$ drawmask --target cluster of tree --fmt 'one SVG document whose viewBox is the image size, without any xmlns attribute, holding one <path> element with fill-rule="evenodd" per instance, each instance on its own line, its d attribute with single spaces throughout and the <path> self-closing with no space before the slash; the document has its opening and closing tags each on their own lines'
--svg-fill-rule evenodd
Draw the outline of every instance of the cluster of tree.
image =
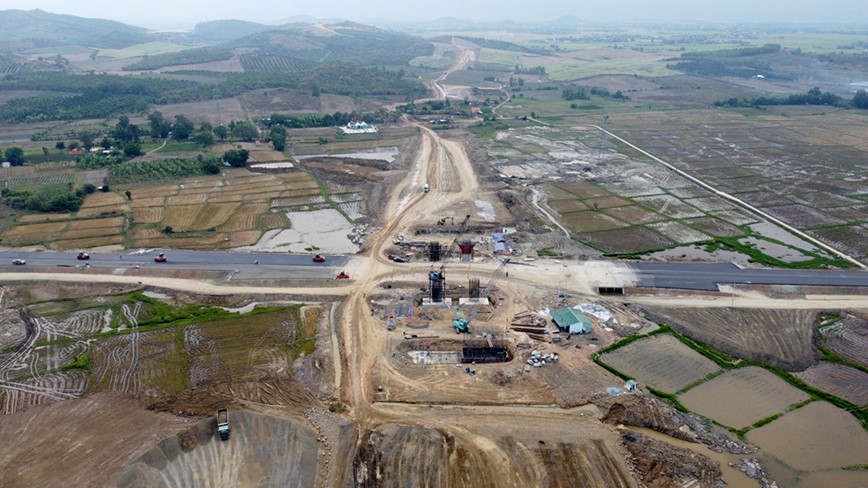
<svg viewBox="0 0 868 488">
<path fill-rule="evenodd" d="M 123 155 L 115 152 L 115 153 L 106 154 L 98 153 L 90 153 L 78 156 L 75 157 L 76 168 L 84 170 L 89 170 L 105 168 L 121 164 L 128 159 Z"/>
<path fill-rule="evenodd" d="M 777 53 L 781 51 L 781 45 L 768 43 L 760 47 L 748 47 L 711 51 L 688 53 L 683 53 L 682 58 L 689 58 L 694 57 L 698 58 L 721 57 L 750 57 Z"/>
<path fill-rule="evenodd" d="M 0 107 L 4 120 L 14 123 L 51 120 L 75 120 L 87 118 L 100 118 L 119 113 L 132 113 L 146 110 L 149 105 L 202 99 L 210 96 L 210 91 L 197 82 L 152 77 L 57 73 L 39 72 L 7 75 L 0 78 L 0 90 L 34 90 L 47 92 L 40 95 L 10 99 Z"/>
<path fill-rule="evenodd" d="M 122 67 L 122 71 L 131 71 L 154 70 L 170 66 L 174 66 L 205 63 L 228 60 L 233 56 L 233 52 L 230 48 L 222 47 L 204 47 L 202 48 L 192 49 L 175 52 L 156 55 L 145 55 L 142 60 Z"/>
<path fill-rule="evenodd" d="M 86 185 L 73 191 L 72 183 L 66 184 L 45 185 L 34 190 L 9 188 L 3 188 L 0 193 L 4 203 L 13 208 L 36 213 L 55 213 L 76 212 L 81 206 L 87 193 L 92 193 L 95 189 L 93 185 Z"/>
<path fill-rule="evenodd" d="M 289 128 L 329 127 L 345 125 L 350 122 L 356 120 L 363 120 L 369 122 L 379 123 L 396 120 L 397 114 L 391 113 L 384 109 L 379 109 L 374 113 L 351 112 L 336 112 L 333 114 L 321 114 L 317 113 L 305 114 L 292 114 L 286 115 L 273 113 L 269 118 L 262 119 L 261 123 L 267 127 L 271 127 L 278 125 Z"/>
<path fill-rule="evenodd" d="M 546 75 L 546 71 L 544 66 L 526 67 L 516 63 L 514 70 L 515 73 L 521 74 Z"/>
<path fill-rule="evenodd" d="M 524 86 L 525 85 L 525 81 L 524 79 L 519 77 L 519 78 L 510 77 L 509 80 L 509 87 L 513 88 L 517 87 L 520 88 Z"/>
<path fill-rule="evenodd" d="M 286 147 L 286 143 L 288 136 L 287 131 L 285 127 L 281 125 L 272 125 L 269 134 L 269 138 L 275 150 L 279 151 L 283 151 Z"/>
<path fill-rule="evenodd" d="M 4 75 L 0 80 L 0 90 L 24 90 L 46 92 L 38 95 L 11 99 L 0 105 L 0 113 L 5 121 L 15 123 L 54 120 L 76 120 L 88 118 L 105 118 L 121 113 L 143 112 L 153 105 L 194 101 L 210 98 L 213 88 L 194 81 L 169 79 L 151 76 L 79 75 L 64 73 L 25 73 Z M 411 99 L 425 95 L 426 89 L 418 80 L 407 78 L 404 72 L 372 68 L 353 68 L 323 65 L 314 69 L 293 72 L 211 73 L 223 97 L 236 96 L 251 90 L 266 88 L 282 88 L 357 97 L 366 96 L 392 96 Z"/>
<path fill-rule="evenodd" d="M 689 59 L 677 63 L 667 64 L 667 68 L 690 74 L 713 77 L 728 77 L 749 78 L 760 76 L 771 79 L 792 79 L 792 76 L 787 76 L 773 72 L 767 63 L 759 62 L 746 63 L 742 61 L 735 60 L 731 63 L 723 60 L 704 58 L 699 58 L 695 59 Z"/>
<path fill-rule="evenodd" d="M 22 148 L 15 146 L 6 149 L 3 153 L 4 161 L 9 162 L 11 166 L 21 166 L 27 162 Z"/>
<path fill-rule="evenodd" d="M 232 149 L 224 152 L 222 159 L 228 164 L 233 167 L 244 167 L 249 157 L 249 151 L 245 149 Z"/>
<path fill-rule="evenodd" d="M 590 100 L 590 95 L 587 89 L 583 87 L 579 87 L 575 88 L 564 88 L 561 93 L 561 98 L 568 101 L 573 100 Z"/>
<path fill-rule="evenodd" d="M 630 97 L 626 96 L 618 89 L 613 95 L 608 89 L 604 88 L 592 87 L 590 91 L 591 95 L 602 97 L 610 97 L 616 99 L 630 100 Z"/>
<path fill-rule="evenodd" d="M 743 99 L 731 98 L 727 100 L 717 101 L 713 104 L 718 107 L 754 107 L 778 105 L 816 105 L 837 106 L 842 107 L 847 106 L 847 102 L 840 97 L 829 92 L 822 92 L 818 87 L 814 87 L 805 94 L 796 94 L 783 97 L 762 96 L 751 99 Z"/>
<path fill-rule="evenodd" d="M 194 159 L 168 159 L 148 161 L 127 161 L 110 167 L 108 173 L 108 179 L 112 184 L 116 184 L 160 180 L 173 180 L 184 177 L 205 174 L 219 174 L 223 165 L 219 158 L 205 158 L 200 155 Z"/>
</svg>

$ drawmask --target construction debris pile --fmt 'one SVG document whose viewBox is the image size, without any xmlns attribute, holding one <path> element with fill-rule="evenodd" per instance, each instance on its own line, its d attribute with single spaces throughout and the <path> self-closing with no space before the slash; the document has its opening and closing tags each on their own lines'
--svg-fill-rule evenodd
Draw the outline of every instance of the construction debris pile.
<svg viewBox="0 0 868 488">
<path fill-rule="evenodd" d="M 525 371 L 529 371 L 531 366 L 535 368 L 539 368 L 544 366 L 548 363 L 558 362 L 559 358 L 556 353 L 552 353 L 544 354 L 537 350 L 532 350 L 530 358 L 526 360 Z"/>
</svg>

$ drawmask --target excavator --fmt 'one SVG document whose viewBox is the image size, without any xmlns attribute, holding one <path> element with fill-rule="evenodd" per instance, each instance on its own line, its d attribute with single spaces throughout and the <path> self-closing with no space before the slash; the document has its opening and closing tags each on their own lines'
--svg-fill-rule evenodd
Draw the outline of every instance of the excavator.
<svg viewBox="0 0 868 488">
<path fill-rule="evenodd" d="M 487 300 L 494 286 L 497 282 L 504 271 L 506 266 L 509 262 L 509 258 L 504 258 L 492 277 L 486 285 L 480 292 L 480 295 L 466 317 L 461 314 L 460 310 L 456 309 L 456 319 L 452 321 L 457 334 L 470 332 L 470 323 L 476 315 L 482 303 Z"/>
</svg>

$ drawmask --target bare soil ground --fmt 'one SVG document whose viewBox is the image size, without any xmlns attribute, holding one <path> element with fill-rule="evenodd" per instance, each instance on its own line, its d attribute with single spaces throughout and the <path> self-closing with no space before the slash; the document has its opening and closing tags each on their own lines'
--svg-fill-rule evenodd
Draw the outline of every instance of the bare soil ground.
<svg viewBox="0 0 868 488">
<path fill-rule="evenodd" d="M 174 415 L 149 411 L 140 404 L 123 395 L 115 393 L 102 393 L 80 400 L 60 402 L 52 405 L 35 407 L 27 411 L 7 416 L 0 416 L 0 436 L 7 447 L 0 452 L 0 478 L 6 487 L 59 486 L 109 486 L 113 484 L 121 468 L 145 447 L 192 425 L 195 420 Z"/>
<path fill-rule="evenodd" d="M 701 310 L 689 310 L 673 307 L 643 307 L 648 316 L 658 322 L 669 324 L 679 332 L 736 356 L 755 360 L 790 370 L 802 370 L 819 361 L 819 351 L 816 346 L 818 335 L 816 326 L 817 312 L 808 310 L 774 310 L 709 308 Z"/>
</svg>

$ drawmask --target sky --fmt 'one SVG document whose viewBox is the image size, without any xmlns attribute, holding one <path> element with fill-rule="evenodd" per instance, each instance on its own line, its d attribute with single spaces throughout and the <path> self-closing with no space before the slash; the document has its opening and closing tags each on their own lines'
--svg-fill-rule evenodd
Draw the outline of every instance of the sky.
<svg viewBox="0 0 868 488">
<path fill-rule="evenodd" d="M 756 22 L 868 24 L 868 0 L 826 0 L 821 2 L 805 0 L 616 0 L 607 2 L 583 0 L 438 0 L 431 2 L 415 0 L 152 0 L 0 0 L 0 10 L 17 9 L 27 10 L 38 8 L 48 12 L 109 19 L 152 29 L 191 29 L 197 22 L 224 19 L 239 19 L 275 25 L 293 16 L 306 15 L 318 18 L 337 18 L 375 24 L 377 20 L 429 21 L 444 17 L 474 20 L 549 20 L 564 15 L 570 15 L 589 21 L 676 21 Z"/>
</svg>

